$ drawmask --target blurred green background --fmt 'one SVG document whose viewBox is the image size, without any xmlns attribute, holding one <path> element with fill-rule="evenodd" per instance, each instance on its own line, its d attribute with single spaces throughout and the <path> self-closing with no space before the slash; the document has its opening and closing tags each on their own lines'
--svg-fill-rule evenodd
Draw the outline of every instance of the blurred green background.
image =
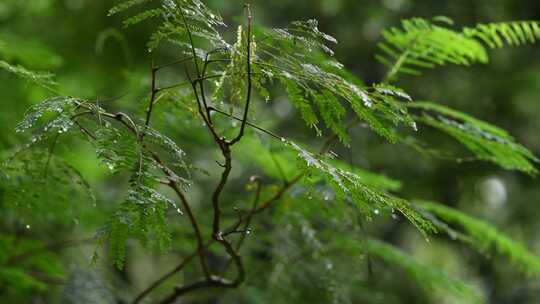
<svg viewBox="0 0 540 304">
<path fill-rule="evenodd" d="M 112 108 L 138 109 L 149 87 L 150 58 L 145 46 L 152 27 L 152 22 L 122 31 L 120 17 L 107 17 L 107 11 L 116 1 L 94 0 L 1 0 L 0 5 L 0 58 L 32 69 L 50 71 L 56 74 L 60 92 L 65 95 L 104 99 L 125 95 L 122 99 L 111 104 Z M 518 173 L 505 171 L 491 164 L 479 162 L 457 162 L 423 158 L 407 147 L 389 144 L 362 128 L 355 128 L 351 150 L 339 153 L 349 156 L 355 164 L 403 181 L 403 196 L 420 197 L 447 203 L 494 224 L 504 232 L 525 243 L 534 252 L 540 255 L 540 205 L 540 180 Z M 398 25 L 401 18 L 443 15 L 453 18 L 458 26 L 480 22 L 540 19 L 540 2 L 507 0 L 444 1 L 392 0 L 374 1 L 352 0 L 280 0 L 264 1 L 252 0 L 255 22 L 270 26 L 281 26 L 293 20 L 315 18 L 319 20 L 321 30 L 337 37 L 336 57 L 367 83 L 379 81 L 385 73 L 384 67 L 375 61 L 376 43 L 383 28 Z M 536 155 L 540 155 L 540 45 L 494 50 L 491 64 L 469 68 L 451 66 L 428 71 L 421 77 L 404 77 L 397 82 L 415 98 L 440 102 L 506 129 Z M 400 244 L 425 261 L 442 266 L 450 272 L 473 278 L 474 282 L 484 288 L 490 303 L 540 303 L 540 281 L 527 279 L 498 258 L 486 259 L 460 246 L 442 247 L 436 240 L 426 244 L 418 234 L 400 224 L 380 226 L 378 233 L 386 239 Z M 79 141 L 64 140 L 60 143 L 59 150 L 89 181 L 98 196 L 98 209 L 83 201 L 77 206 L 80 217 L 65 230 L 36 223 L 28 233 L 43 238 L 92 236 L 109 214 L 113 204 L 125 188 L 125 179 L 109 176 L 106 168 L 100 166 L 89 146 Z M 61 302 L 72 303 L 108 303 L 124 291 L 114 291 L 98 277 L 108 272 L 99 272 L 88 264 L 96 245 L 90 244 L 68 251 L 62 263 L 67 272 L 67 281 L 53 293 L 45 291 L 20 298 L 35 303 Z M 0 70 L 0 155 L 6 157 L 26 141 L 27 137 L 13 131 L 27 108 L 52 94 Z M 161 274 L 176 256 L 171 255 L 159 258 L 142 258 L 131 273 L 110 275 L 115 278 L 126 276 L 133 285 L 140 288 L 148 284 L 147 272 L 154 270 Z M 242 1 L 210 0 L 208 5 L 221 14 L 233 30 L 242 12 Z M 444 136 L 426 129 L 424 138 L 436 147 L 466 154 Z M 318 140 L 306 128 L 292 134 L 290 124 L 272 126 L 280 134 L 305 141 Z M 401 286 L 388 285 L 401 297 L 399 303 L 423 303 L 405 283 Z M 283 118 L 294 117 L 294 112 L 283 100 L 276 98 L 272 103 L 273 115 Z M 188 136 L 183 148 L 193 152 L 204 133 L 187 134 L 186 130 L 173 130 L 174 134 Z M 204 191 L 207 181 L 195 185 L 194 196 Z M 164 62 L 176 56 L 164 53 L 157 60 Z"/>
</svg>

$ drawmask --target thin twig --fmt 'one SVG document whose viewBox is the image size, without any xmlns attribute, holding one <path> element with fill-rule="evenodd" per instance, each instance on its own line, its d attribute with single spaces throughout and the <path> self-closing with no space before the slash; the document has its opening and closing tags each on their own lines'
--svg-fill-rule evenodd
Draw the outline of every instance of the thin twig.
<svg viewBox="0 0 540 304">
<path fill-rule="evenodd" d="M 246 125 L 258 130 L 271 136 L 281 141 L 283 137 L 280 136 L 274 133 L 273 132 L 263 128 L 248 121 L 246 121 Z M 221 110 L 214 107 L 209 107 L 209 110 L 212 111 L 216 112 L 220 114 L 228 117 L 238 121 L 243 121 L 242 119 L 226 112 Z"/>
</svg>

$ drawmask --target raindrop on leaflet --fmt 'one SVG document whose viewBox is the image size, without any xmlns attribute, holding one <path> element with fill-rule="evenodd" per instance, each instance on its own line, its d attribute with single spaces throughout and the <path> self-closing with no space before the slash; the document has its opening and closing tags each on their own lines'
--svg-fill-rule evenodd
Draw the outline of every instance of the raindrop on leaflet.
<svg viewBox="0 0 540 304">
<path fill-rule="evenodd" d="M 379 209 L 375 209 L 374 212 L 374 214 L 379 215 L 380 213 Z"/>
<path fill-rule="evenodd" d="M 416 123 L 417 122 L 413 122 L 412 121 L 411 126 L 414 131 L 418 131 L 418 127 Z"/>
<path fill-rule="evenodd" d="M 28 230 L 32 229 L 30 228 L 32 227 L 28 224 L 24 227 Z"/>
</svg>

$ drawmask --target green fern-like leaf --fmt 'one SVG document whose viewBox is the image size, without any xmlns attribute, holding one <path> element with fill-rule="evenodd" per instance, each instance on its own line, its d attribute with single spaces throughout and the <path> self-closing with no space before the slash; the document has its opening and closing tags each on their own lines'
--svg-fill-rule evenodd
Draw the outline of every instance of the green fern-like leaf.
<svg viewBox="0 0 540 304">
<path fill-rule="evenodd" d="M 394 27 L 384 30 L 382 34 L 383 42 L 378 44 L 381 53 L 376 55 L 376 59 L 390 68 L 386 79 L 390 80 L 400 73 L 406 73 L 414 75 L 421 74 L 420 70 L 448 64 L 467 65 L 477 63 L 485 64 L 490 60 L 485 45 L 491 48 L 501 48 L 507 45 L 519 45 L 536 42 L 540 37 L 540 26 L 538 21 L 522 21 L 482 24 L 478 24 L 474 27 L 466 27 L 459 31 L 448 27 L 454 23 L 448 17 L 437 17 L 430 20 L 421 18 L 403 19 L 401 28 Z"/>
<path fill-rule="evenodd" d="M 395 210 L 399 211 L 406 218 L 427 238 L 429 234 L 435 231 L 435 227 L 425 218 L 411 207 L 407 201 L 393 196 L 382 191 L 375 187 L 369 187 L 363 180 L 361 176 L 335 167 L 292 142 L 286 142 L 288 146 L 297 152 L 298 156 L 305 165 L 305 169 L 312 174 L 322 176 L 326 182 L 330 185 L 340 200 L 345 201 L 348 199 L 357 205 L 367 218 L 371 218 L 372 214 L 377 214 L 383 210 L 387 210 L 390 214 Z"/>
<path fill-rule="evenodd" d="M 343 66 L 332 57 L 333 51 L 326 45 L 337 43 L 336 39 L 319 31 L 317 21 L 309 20 L 304 22 L 293 22 L 289 27 L 270 30 L 261 30 L 258 35 L 256 59 L 254 63 L 261 73 L 272 79 L 278 80 L 286 89 L 292 103 L 308 126 L 316 129 L 318 133 L 322 132 L 318 125 L 323 124 L 333 133 L 337 135 L 341 142 L 347 144 L 350 139 L 344 127 L 347 110 L 347 103 L 357 117 L 366 122 L 376 132 L 393 142 L 397 141 L 398 136 L 395 130 L 400 123 L 414 128 L 414 123 L 408 114 L 404 103 L 409 100 L 410 96 L 400 89 L 383 84 L 366 87 L 360 79 L 343 70 Z"/>
<path fill-rule="evenodd" d="M 422 18 L 403 19 L 401 28 L 393 27 L 383 31 L 382 36 L 384 41 L 378 44 L 382 53 L 377 55 L 376 58 L 390 69 L 388 76 L 390 79 L 400 72 L 418 75 L 420 73 L 419 68 L 431 68 L 449 63 L 461 65 L 469 65 L 472 63 L 486 63 L 488 60 L 487 54 L 483 46 L 474 39 L 468 37 L 458 32 L 436 23 Z"/>
<path fill-rule="evenodd" d="M 519 170 L 534 175 L 538 171 L 533 164 L 539 161 L 531 152 L 524 147 L 516 143 L 512 137 L 505 131 L 487 123 L 441 105 L 428 102 L 415 102 L 407 104 L 411 108 L 419 109 L 423 111 L 422 115 L 417 117 L 416 120 L 446 133 L 464 145 L 480 159 L 493 162 L 504 168 Z"/>
<path fill-rule="evenodd" d="M 450 229 L 448 226 L 439 224 L 439 229 L 448 233 L 451 237 L 465 242 L 472 247 L 483 253 L 488 254 L 495 252 L 509 258 L 515 264 L 526 274 L 532 276 L 540 276 L 540 258 L 529 251 L 521 244 L 513 240 L 499 231 L 494 227 L 488 223 L 468 215 L 462 212 L 439 203 L 418 200 L 414 203 L 421 208 L 433 214 L 441 220 L 450 224 L 458 225 L 463 233 Z"/>
<path fill-rule="evenodd" d="M 34 83 L 50 91 L 55 92 L 54 86 L 56 86 L 56 82 L 53 81 L 53 74 L 44 72 L 37 72 L 29 70 L 27 68 L 20 66 L 16 66 L 0 59 L 0 69 L 4 70 L 15 75 L 16 76 Z"/>
<path fill-rule="evenodd" d="M 108 13 L 108 16 L 112 16 L 125 11 L 129 9 L 138 5 L 139 5 L 153 1 L 154 0 L 127 0 L 129 1 L 124 1 L 111 8 Z"/>
<path fill-rule="evenodd" d="M 125 200 L 118 209 L 110 222 L 105 229 L 104 237 L 107 237 L 110 255 L 114 265 L 121 269 L 124 267 L 125 261 L 126 242 L 131 238 L 136 238 L 145 246 L 163 252 L 170 248 L 171 237 L 167 224 L 167 209 L 172 208 L 177 212 L 182 213 L 174 202 L 153 188 L 135 181 L 134 182 L 128 192 Z"/>
<path fill-rule="evenodd" d="M 123 26 L 126 28 L 140 23 L 149 19 L 157 17 L 163 14 L 163 10 L 159 8 L 148 10 L 147 10 L 139 14 L 133 16 L 123 21 Z"/>
<path fill-rule="evenodd" d="M 159 0 L 154 1 L 146 0 L 132 0 L 120 4 L 114 7 L 109 11 L 109 15 L 114 15 L 125 11 L 131 8 L 147 2 L 160 3 L 159 7 L 146 8 L 142 11 L 125 20 L 123 25 L 128 26 L 137 24 L 150 18 L 161 17 L 162 21 L 158 28 L 151 36 L 148 45 L 149 50 L 153 50 L 158 47 L 161 42 L 168 41 L 180 47 L 184 53 L 191 54 L 191 45 L 186 43 L 187 39 L 188 29 L 193 37 L 203 39 L 209 46 L 210 50 L 224 47 L 229 48 L 229 46 L 221 36 L 217 28 L 225 25 L 219 15 L 213 12 L 200 0 Z M 199 54 L 204 59 L 206 51 L 204 51 Z"/>
<path fill-rule="evenodd" d="M 516 21 L 512 22 L 493 23 L 483 24 L 479 24 L 474 27 L 467 27 L 462 30 L 465 36 L 477 39 L 491 48 L 501 48 L 507 45 L 519 45 L 531 43 L 535 43 L 540 37 L 540 22 L 536 21 Z"/>
</svg>

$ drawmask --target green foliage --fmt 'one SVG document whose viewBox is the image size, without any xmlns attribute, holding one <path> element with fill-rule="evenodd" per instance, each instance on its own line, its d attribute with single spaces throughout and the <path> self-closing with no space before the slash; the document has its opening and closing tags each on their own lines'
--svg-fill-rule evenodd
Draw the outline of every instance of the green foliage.
<svg viewBox="0 0 540 304">
<path fill-rule="evenodd" d="M 129 0 L 120 3 L 110 9 L 108 13 L 108 16 L 112 16 L 125 11 L 135 6 L 149 2 L 153 1 L 151 0 Z"/>
<path fill-rule="evenodd" d="M 149 18 L 161 16 L 162 22 L 156 31 L 152 35 L 148 44 L 149 51 L 155 50 L 162 42 L 168 42 L 180 46 L 186 54 L 191 54 L 191 47 L 186 42 L 187 36 L 191 36 L 202 39 L 211 44 L 211 48 L 217 47 L 229 47 L 218 31 L 218 27 L 225 26 L 220 16 L 209 10 L 205 4 L 199 0 L 166 0 L 160 1 L 144 0 L 131 0 L 122 3 L 114 7 L 109 11 L 109 15 L 114 15 L 125 11 L 133 7 L 149 2 L 155 3 L 161 2 L 161 7 L 149 10 L 145 10 L 141 13 L 129 18 L 124 21 L 124 26 L 129 26 L 134 25 Z M 204 51 L 199 51 L 197 55 L 204 59 Z"/>
<path fill-rule="evenodd" d="M 472 28 L 466 27 L 459 32 L 448 27 L 454 23 L 451 19 L 438 17 L 431 20 L 416 18 L 403 20 L 401 28 L 393 27 L 382 32 L 383 41 L 377 45 L 383 53 L 376 55 L 377 60 L 390 68 L 386 79 L 393 79 L 398 73 L 405 73 L 415 75 L 420 75 L 420 69 L 431 68 L 448 64 L 454 64 L 467 66 L 476 63 L 487 63 L 489 59 L 487 52 L 483 44 L 491 48 L 502 48 L 505 44 L 518 45 L 535 42 L 540 36 L 540 28 L 537 21 L 522 21 L 502 23 L 479 24 Z"/>
<path fill-rule="evenodd" d="M 489 255 L 493 252 L 506 256 L 527 275 L 536 276 L 540 276 L 540 258 L 531 253 L 521 244 L 513 240 L 499 231 L 487 222 L 477 219 L 460 211 L 438 203 L 418 200 L 414 204 L 432 214 L 442 221 L 459 227 L 459 231 L 453 230 L 448 226 L 439 222 L 438 227 L 449 235 L 453 239 L 457 239 L 466 243 L 470 246 L 485 254 Z"/>
<path fill-rule="evenodd" d="M 53 91 L 56 84 L 53 80 L 53 74 L 44 72 L 38 72 L 29 70 L 26 68 L 19 65 L 13 65 L 5 61 L 0 60 L 0 69 L 16 75 L 16 76 L 34 83 L 48 90 Z"/>
<path fill-rule="evenodd" d="M 540 23 L 537 21 L 515 21 L 513 22 L 479 24 L 474 27 L 470 28 L 467 27 L 463 29 L 463 33 L 465 36 L 474 38 L 479 40 L 491 48 L 503 48 L 506 44 L 511 45 L 519 45 L 536 42 L 540 37 Z"/>
<path fill-rule="evenodd" d="M 472 63 L 484 63 L 488 61 L 487 55 L 481 44 L 474 40 L 444 26 L 422 18 L 415 18 L 402 21 L 402 29 L 394 27 L 383 31 L 382 35 L 384 42 L 379 43 L 379 47 L 384 53 L 376 56 L 378 60 L 387 66 L 391 70 L 388 74 L 390 78 L 400 72 L 418 75 L 419 73 L 418 68 L 432 68 L 438 65 L 444 65 L 448 63 L 463 65 L 469 65 Z"/>
<path fill-rule="evenodd" d="M 313 20 L 302 22 L 293 22 L 290 27 L 262 31 L 264 36 L 257 41 L 257 59 L 254 63 L 260 68 L 260 72 L 271 80 L 275 79 L 282 83 L 285 88 L 292 103 L 308 126 L 317 129 L 320 134 L 318 126 L 319 120 L 316 107 L 326 127 L 339 137 L 341 142 L 347 144 L 350 140 L 344 121 L 347 112 L 341 101 L 345 101 L 359 118 L 367 123 L 375 132 L 393 142 L 398 139 L 394 128 L 401 123 L 415 129 L 415 124 L 408 114 L 403 99 L 410 100 L 410 96 L 400 89 L 384 84 L 376 84 L 371 87 L 367 87 L 357 78 L 343 69 L 343 65 L 331 57 L 333 53 L 326 43 L 338 43 L 334 38 L 319 31 L 317 21 Z"/>
<path fill-rule="evenodd" d="M 136 238 L 146 247 L 156 249 L 162 253 L 170 249 L 171 243 L 171 237 L 170 232 L 167 226 L 167 210 L 171 207 L 180 214 L 182 213 L 173 201 L 163 195 L 155 189 L 137 181 L 132 181 L 132 185 L 128 191 L 126 198 L 115 213 L 110 223 L 101 231 L 102 235 L 108 239 L 109 250 L 110 256 L 114 264 L 120 269 L 124 268 L 125 260 L 126 244 L 129 238 Z"/>
<path fill-rule="evenodd" d="M 538 172 L 534 164 L 539 160 L 528 150 L 524 147 L 516 143 L 512 137 L 507 132 L 487 123 L 441 105 L 428 102 L 416 102 L 408 104 L 409 107 L 422 110 L 422 114 L 415 119 L 448 134 L 463 144 L 480 159 L 493 162 L 506 169 L 512 169 L 519 170 L 534 175 Z"/>
<path fill-rule="evenodd" d="M 468 148 L 477 158 L 534 175 L 537 158 L 502 129 L 441 105 L 418 101 L 393 82 L 399 73 L 419 74 L 419 70 L 449 64 L 466 65 L 489 62 L 485 45 L 491 48 L 535 42 L 540 36 L 537 22 L 493 23 L 454 31 L 451 19 L 437 16 L 431 20 L 416 18 L 402 21 L 402 26 L 383 30 L 378 59 L 390 68 L 387 78 L 367 84 L 333 57 L 336 39 L 322 32 L 316 20 L 296 21 L 283 28 L 268 28 L 252 24 L 250 6 L 244 7 L 248 22 L 238 27 L 234 44 L 228 44 L 225 22 L 200 0 L 127 0 L 109 10 L 109 16 L 125 13 L 124 28 L 156 20 L 147 48 L 156 55 L 182 56 L 164 65 L 152 65 L 150 81 L 134 69 L 129 71 L 134 86 L 119 84 L 117 90 L 134 90 L 125 96 L 145 101 L 135 106 L 117 97 L 100 103 L 99 98 L 52 97 L 30 108 L 15 130 L 29 134 L 30 141 L 0 168 L 0 205 L 7 210 L 0 216 L 11 230 L 0 235 L 0 245 L 13 248 L 0 254 L 0 291 L 4 285 L 30 291 L 46 290 L 49 286 L 31 274 L 36 269 L 56 278 L 62 276 L 61 267 L 46 264 L 46 258 L 57 261 L 58 255 L 31 255 L 24 263 L 14 264 L 12 260 L 46 243 L 25 237 L 30 227 L 51 236 L 49 229 L 75 230 L 84 207 L 96 208 L 95 197 L 80 173 L 64 159 L 68 153 L 56 153 L 57 145 L 83 142 L 78 149 L 94 149 L 96 163 L 87 162 L 87 168 L 101 163 L 107 169 L 93 183 L 104 190 L 96 199 L 107 202 L 98 221 L 98 240 L 107 247 L 111 262 L 120 270 L 131 265 L 128 252 L 138 250 L 131 242 L 137 240 L 146 248 L 160 253 L 198 248 L 193 255 L 206 270 L 185 266 L 187 286 L 234 287 L 243 283 L 244 263 L 250 289 L 278 291 L 281 296 L 275 303 L 297 301 L 348 303 L 364 298 L 355 288 L 357 284 L 374 295 L 379 289 L 370 290 L 371 256 L 404 271 L 428 292 L 475 303 L 484 302 L 475 289 L 433 267 L 421 262 L 381 239 L 399 238 L 394 232 L 401 228 L 400 214 L 428 240 L 431 234 L 442 230 L 486 253 L 494 251 L 507 256 L 528 274 L 540 275 L 540 263 L 534 255 L 487 224 L 449 208 L 423 201 L 414 206 L 396 194 L 404 184 L 380 173 L 385 164 L 363 158 L 361 167 L 346 163 L 333 152 L 349 148 L 357 133 L 350 130 L 359 123 L 392 143 L 415 142 L 419 136 L 418 122 L 445 132 Z M 34 45 L 0 36 L 0 40 L 12 42 L 0 45 L 0 68 L 55 92 L 52 76 L 29 70 L 59 67 L 61 59 L 45 49 L 18 53 L 16 43 L 24 50 Z M 320 153 L 313 153 L 279 134 L 302 136 L 288 127 L 297 125 L 292 121 L 282 124 L 269 114 L 273 97 L 286 98 L 297 111 L 297 119 L 319 135 L 329 134 Z M 119 36 L 106 31 L 98 40 L 97 47 L 100 51 L 107 36 Z M 255 224 L 255 217 L 272 207 L 274 212 Z M 237 268 L 238 280 L 230 281 L 229 264 Z M 201 275 L 205 280 L 190 286 L 191 278 Z M 184 211 L 167 194 L 175 193 Z M 113 181 L 127 183 L 127 189 L 113 185 Z M 169 276 L 174 277 L 183 266 L 177 266 Z M 245 239 L 249 251 L 240 254 Z M 194 184 L 198 188 L 193 195 L 187 193 Z M 465 233 L 455 231 L 451 226 L 458 225 Z M 253 269 L 263 274 L 252 279 Z M 366 152 L 372 142 L 366 135 Z M 267 268 L 269 259 L 277 266 Z M 43 62 L 31 58 L 45 56 Z M 223 248 L 210 249 L 212 243 Z M 256 236 L 248 241 L 247 233 Z"/>
<path fill-rule="evenodd" d="M 331 186 L 339 200 L 345 202 L 349 200 L 356 204 L 366 218 L 371 219 L 372 214 L 379 214 L 382 210 L 392 214 L 396 209 L 427 237 L 427 235 L 435 231 L 435 228 L 430 221 L 414 210 L 407 201 L 393 196 L 379 190 L 368 186 L 364 182 L 362 176 L 337 168 L 322 160 L 317 156 L 303 149 L 293 142 L 286 142 L 290 147 L 297 151 L 299 157 L 305 164 L 305 169 L 308 170 L 308 174 L 320 175 Z"/>
</svg>

